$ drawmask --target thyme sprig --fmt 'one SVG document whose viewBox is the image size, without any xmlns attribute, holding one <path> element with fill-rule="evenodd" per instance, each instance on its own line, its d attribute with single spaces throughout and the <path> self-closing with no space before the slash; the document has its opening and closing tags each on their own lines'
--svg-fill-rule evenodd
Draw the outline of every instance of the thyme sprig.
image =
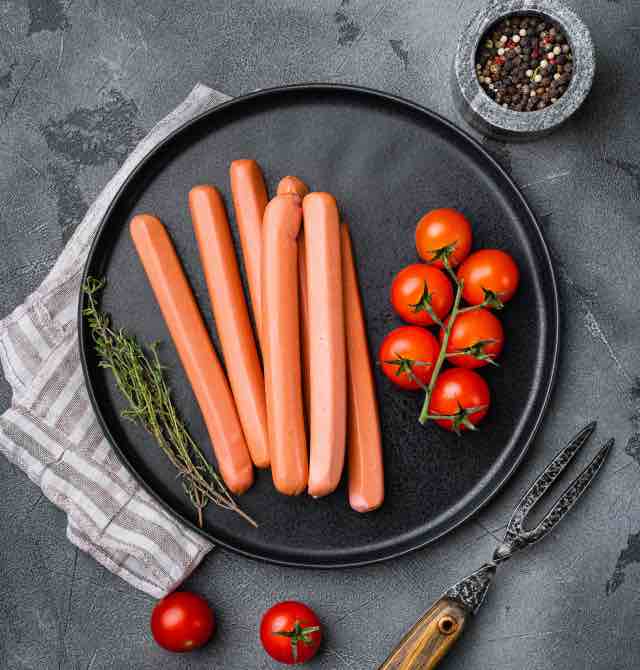
<svg viewBox="0 0 640 670">
<path fill-rule="evenodd" d="M 82 287 L 88 301 L 83 313 L 88 323 L 100 367 L 110 370 L 120 391 L 129 405 L 121 413 L 123 417 L 143 427 L 152 437 L 176 470 L 186 494 L 197 511 L 199 527 L 203 526 L 203 510 L 209 502 L 236 513 L 256 528 L 256 522 L 240 509 L 214 468 L 207 460 L 178 415 L 174 406 L 164 370 L 158 355 L 159 342 L 151 343 L 145 348 L 123 329 L 115 329 L 112 325 L 109 315 L 100 310 L 97 303 L 97 295 L 105 286 L 106 280 L 89 277 Z"/>
</svg>

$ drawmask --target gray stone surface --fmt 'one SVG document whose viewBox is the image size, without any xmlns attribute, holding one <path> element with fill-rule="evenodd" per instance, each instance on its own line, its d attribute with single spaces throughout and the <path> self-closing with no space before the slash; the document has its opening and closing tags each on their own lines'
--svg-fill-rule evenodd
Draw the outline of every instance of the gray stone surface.
<svg viewBox="0 0 640 670">
<path fill-rule="evenodd" d="M 557 133 L 527 146 L 484 141 L 524 189 L 542 223 L 559 271 L 564 322 L 561 367 L 556 392 L 543 428 L 527 460 L 500 496 L 475 519 L 429 549 L 380 566 L 332 572 L 297 570 L 259 564 L 216 549 L 186 585 L 209 598 L 219 617 L 219 632 L 209 648 L 187 656 L 169 656 L 154 646 L 147 630 L 152 602 L 73 549 L 64 537 L 65 519 L 19 471 L 0 458 L 0 667 L 48 669 L 275 668 L 259 649 L 256 631 L 261 611 L 278 598 L 293 597 L 311 602 L 327 626 L 325 651 L 309 667 L 326 670 L 375 668 L 402 633 L 442 590 L 485 561 L 523 488 L 561 443 L 590 418 L 599 418 L 598 440 L 610 435 L 618 440 L 599 482 L 552 536 L 504 566 L 478 617 L 442 667 L 451 670 L 593 669 L 632 670 L 640 665 L 640 434 L 639 261 L 640 187 L 638 91 L 640 64 L 640 9 L 637 0 L 581 0 L 579 10 L 595 40 L 600 67 L 588 103 Z M 313 80 L 345 81 L 385 89 L 416 100 L 456 121 L 448 80 L 458 32 L 483 5 L 481 0 L 420 1 L 416 0 L 229 0 L 225 1 L 32 0 L 0 2 L 0 314 L 5 314 L 38 285 L 87 207 L 137 139 L 201 80 L 233 95 L 276 84 Z M 7 385 L 0 380 L 0 409 L 11 403 Z"/>
</svg>

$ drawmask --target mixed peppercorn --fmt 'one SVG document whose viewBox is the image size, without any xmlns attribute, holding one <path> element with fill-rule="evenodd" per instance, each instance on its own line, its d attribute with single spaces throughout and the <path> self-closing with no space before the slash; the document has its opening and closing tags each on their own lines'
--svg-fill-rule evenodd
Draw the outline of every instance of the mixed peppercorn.
<svg viewBox="0 0 640 670">
<path fill-rule="evenodd" d="M 567 91 L 573 71 L 573 57 L 571 48 L 560 26 L 540 16 L 510 16 L 502 20 L 487 31 L 481 42 L 477 57 L 476 72 L 482 88 L 495 102 L 508 109 L 525 112 L 541 110 L 557 101 Z"/>
</svg>

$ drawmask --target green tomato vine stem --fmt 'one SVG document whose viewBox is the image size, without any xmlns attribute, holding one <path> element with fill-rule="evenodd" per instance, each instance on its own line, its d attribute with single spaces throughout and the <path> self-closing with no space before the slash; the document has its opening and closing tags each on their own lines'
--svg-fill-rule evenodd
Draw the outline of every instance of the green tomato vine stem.
<svg viewBox="0 0 640 670">
<path fill-rule="evenodd" d="M 474 311 L 476 311 L 485 307 L 486 306 L 484 302 L 483 303 L 462 308 L 458 311 L 458 314 L 466 313 Z"/>
<path fill-rule="evenodd" d="M 463 281 L 457 277 L 451 268 L 447 259 L 445 259 L 444 264 L 447 271 L 453 279 L 456 285 L 456 292 L 453 306 L 445 328 L 442 342 L 438 356 L 435 363 L 431 379 L 426 391 L 423 406 L 419 417 L 419 421 L 422 425 L 426 424 L 429 419 L 429 408 L 432 394 L 444 361 L 445 361 L 449 338 L 458 313 L 463 290 Z"/>
</svg>

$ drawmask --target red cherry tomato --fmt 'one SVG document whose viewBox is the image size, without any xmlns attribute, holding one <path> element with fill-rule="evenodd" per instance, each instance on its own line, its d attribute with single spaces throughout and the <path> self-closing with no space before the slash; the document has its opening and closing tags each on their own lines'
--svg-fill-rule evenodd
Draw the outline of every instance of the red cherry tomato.
<svg viewBox="0 0 640 670">
<path fill-rule="evenodd" d="M 467 257 L 471 249 L 472 235 L 470 223 L 459 211 L 451 208 L 440 208 L 431 211 L 424 215 L 418 223 L 416 231 L 416 245 L 419 256 L 427 262 L 431 262 L 438 267 L 444 267 L 441 259 L 435 259 L 438 251 L 453 246 L 453 251 L 449 260 L 451 267 L 456 267 Z"/>
<path fill-rule="evenodd" d="M 483 249 L 470 255 L 458 270 L 458 277 L 464 281 L 463 296 L 464 300 L 472 305 L 481 304 L 485 298 L 485 290 L 490 291 L 496 295 L 503 304 L 509 301 L 515 293 L 519 282 L 519 271 L 515 262 L 509 254 L 500 250 L 492 249 Z"/>
<path fill-rule="evenodd" d="M 490 393 L 486 381 L 476 372 L 462 368 L 450 368 L 439 375 L 433 391 L 428 411 L 432 415 L 454 415 L 453 419 L 441 419 L 435 420 L 440 426 L 450 431 L 457 432 L 469 430 L 481 421 L 486 416 L 490 402 Z M 483 408 L 468 414 L 467 409 Z"/>
<path fill-rule="evenodd" d="M 320 622 L 314 612 L 308 607 L 300 602 L 290 601 L 284 601 L 273 606 L 263 616 L 260 627 L 260 637 L 264 649 L 274 660 L 290 665 L 303 663 L 311 659 L 317 653 L 322 637 Z"/>
<path fill-rule="evenodd" d="M 379 362 L 384 373 L 395 385 L 406 390 L 418 390 L 423 385 L 427 385 L 431 379 L 433 368 L 439 352 L 439 346 L 433 334 L 425 329 L 415 326 L 402 326 L 390 332 L 382 342 L 379 352 Z"/>
<path fill-rule="evenodd" d="M 451 355 L 447 357 L 448 362 L 454 366 L 466 368 L 478 368 L 489 364 L 491 360 L 495 360 L 501 353 L 504 342 L 504 331 L 500 320 L 489 310 L 483 308 L 465 312 L 459 313 L 452 327 L 448 342 L 447 354 L 459 354 L 462 350 L 475 349 L 467 355 Z M 444 337 L 444 332 L 441 328 L 439 337 L 441 344 Z M 480 357 L 473 355 L 477 353 Z"/>
<path fill-rule="evenodd" d="M 170 651 L 177 652 L 184 652 L 201 647 L 209 640 L 215 630 L 215 621 L 213 613 L 208 604 L 202 597 L 190 592 L 174 592 L 158 602 L 153 610 L 151 618 L 151 628 L 154 639 L 161 646 Z"/>
<path fill-rule="evenodd" d="M 419 263 L 410 265 L 401 270 L 394 278 L 391 289 L 391 299 L 394 309 L 403 320 L 418 325 L 428 326 L 435 323 L 428 312 L 430 308 L 440 320 L 444 319 L 451 309 L 454 297 L 451 282 L 443 272 L 437 268 L 429 265 Z"/>
</svg>

